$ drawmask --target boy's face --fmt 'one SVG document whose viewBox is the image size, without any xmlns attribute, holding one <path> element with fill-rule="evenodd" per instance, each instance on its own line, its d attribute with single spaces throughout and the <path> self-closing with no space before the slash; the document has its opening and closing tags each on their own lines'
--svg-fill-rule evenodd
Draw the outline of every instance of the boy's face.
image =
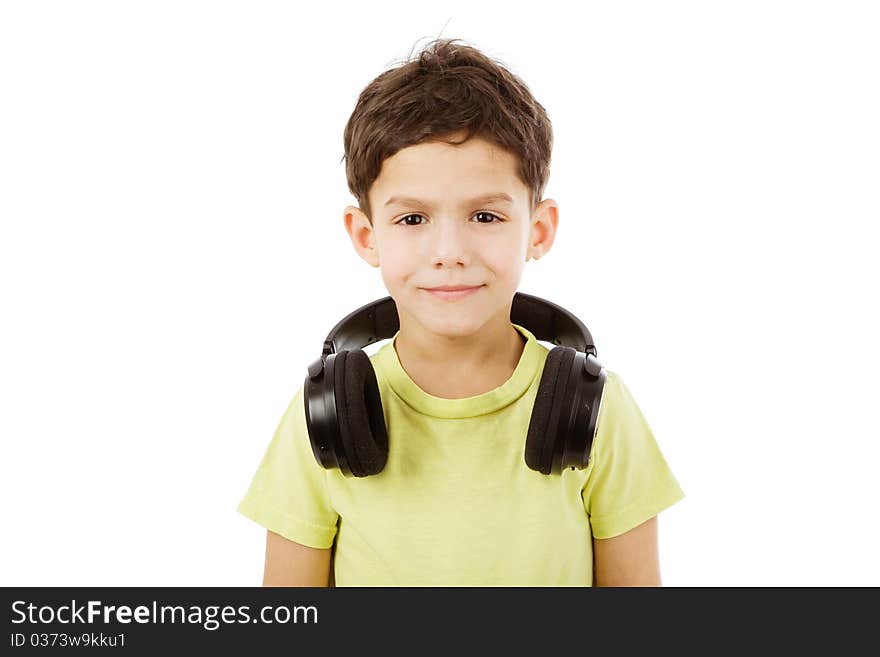
<svg viewBox="0 0 880 657">
<path fill-rule="evenodd" d="M 493 319 L 509 324 L 510 307 L 528 258 L 539 258 L 551 247 L 557 226 L 557 206 L 553 200 L 541 201 L 533 217 L 529 215 L 529 191 L 517 176 L 517 157 L 476 136 L 459 146 L 430 141 L 402 149 L 384 161 L 380 174 L 368 192 L 373 215 L 373 227 L 360 209 L 349 205 L 345 211 L 345 224 L 358 254 L 374 267 L 380 267 L 384 283 L 397 306 L 402 330 L 415 321 L 422 330 L 449 337 L 472 335 Z M 458 286 L 482 286 L 476 292 L 454 300 L 442 299 L 424 289 L 443 285 Z M 511 200 L 472 201 L 493 193 L 507 194 Z"/>
</svg>

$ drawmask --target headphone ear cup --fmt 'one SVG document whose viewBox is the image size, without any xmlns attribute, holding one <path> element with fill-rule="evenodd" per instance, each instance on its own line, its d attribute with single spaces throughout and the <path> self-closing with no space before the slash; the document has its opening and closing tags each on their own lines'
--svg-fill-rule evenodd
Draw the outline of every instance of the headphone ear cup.
<svg viewBox="0 0 880 657">
<path fill-rule="evenodd" d="M 525 460 L 528 467 L 544 474 L 550 474 L 553 468 L 554 455 L 558 455 L 561 461 L 565 437 L 559 435 L 559 418 L 576 350 L 571 347 L 557 346 L 550 351 L 546 358 L 541 379 L 532 412 L 525 447 Z"/>
<path fill-rule="evenodd" d="M 380 473 L 386 464 L 388 451 L 388 440 L 383 409 L 376 376 L 368 355 L 361 349 L 342 351 L 337 356 L 335 371 L 335 394 L 340 435 L 349 469 L 354 476 L 361 477 Z"/>
</svg>

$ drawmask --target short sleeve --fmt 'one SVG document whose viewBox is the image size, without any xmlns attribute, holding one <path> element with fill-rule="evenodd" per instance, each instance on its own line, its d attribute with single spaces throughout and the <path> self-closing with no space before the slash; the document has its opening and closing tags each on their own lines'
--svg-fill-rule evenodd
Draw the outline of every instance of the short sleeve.
<svg viewBox="0 0 880 657">
<path fill-rule="evenodd" d="M 684 493 L 663 456 L 652 432 L 635 400 L 621 378 L 614 372 L 607 371 L 607 376 L 591 456 L 593 463 L 591 472 L 582 489 L 582 497 L 585 509 L 589 516 L 594 538 L 601 539 L 620 535 L 646 521 L 683 498 Z"/>
<path fill-rule="evenodd" d="M 313 548 L 330 548 L 336 532 L 338 516 L 330 502 L 325 471 L 316 460 L 312 451 L 305 422 L 303 391 L 301 386 L 286 410 L 271 440 L 246 493 L 237 508 L 238 512 L 266 528 L 290 540 Z"/>
</svg>

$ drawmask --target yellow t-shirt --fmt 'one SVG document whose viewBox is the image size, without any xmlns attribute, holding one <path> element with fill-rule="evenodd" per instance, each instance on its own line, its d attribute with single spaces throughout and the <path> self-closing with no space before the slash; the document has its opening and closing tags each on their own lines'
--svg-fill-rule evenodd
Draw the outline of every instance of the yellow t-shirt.
<svg viewBox="0 0 880 657">
<path fill-rule="evenodd" d="M 392 339 L 370 357 L 379 387 L 389 442 L 387 464 L 380 474 L 359 478 L 345 477 L 339 469 L 323 470 L 312 453 L 306 426 L 302 386 L 294 395 L 237 510 L 258 524 L 296 542 L 319 549 L 334 546 L 333 566 L 336 586 L 590 586 L 592 582 L 592 538 L 614 537 L 644 522 L 685 496 L 668 466 L 643 415 L 618 374 L 608 370 L 590 462 L 585 470 L 566 469 L 559 475 L 544 475 L 528 468 L 523 457 L 529 421 L 548 350 L 524 327 L 512 324 L 528 339 L 515 371 L 503 385 L 480 395 L 458 399 L 437 398 L 420 389 L 402 368 Z"/>
</svg>

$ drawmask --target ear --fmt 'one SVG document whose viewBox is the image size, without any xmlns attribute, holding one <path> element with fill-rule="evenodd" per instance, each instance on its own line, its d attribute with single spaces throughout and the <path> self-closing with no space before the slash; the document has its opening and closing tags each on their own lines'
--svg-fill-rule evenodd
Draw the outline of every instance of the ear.
<svg viewBox="0 0 880 657">
<path fill-rule="evenodd" d="M 535 213 L 530 226 L 526 261 L 530 258 L 539 259 L 550 250 L 555 238 L 558 224 L 558 205 L 554 199 L 545 199 L 536 206 Z"/>
<path fill-rule="evenodd" d="M 352 206 L 347 206 L 344 211 L 344 224 L 354 247 L 359 256 L 374 267 L 379 267 L 379 257 L 374 232 L 368 218 L 359 208 Z"/>
</svg>

